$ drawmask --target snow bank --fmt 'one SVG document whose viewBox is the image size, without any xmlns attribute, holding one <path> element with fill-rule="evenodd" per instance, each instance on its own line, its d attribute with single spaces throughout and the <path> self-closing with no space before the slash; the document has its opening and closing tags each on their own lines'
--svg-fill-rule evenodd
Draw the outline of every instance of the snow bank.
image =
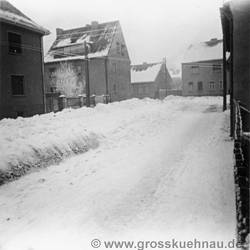
<svg viewBox="0 0 250 250">
<path fill-rule="evenodd" d="M 61 112 L 61 114 L 52 114 L 39 115 L 29 118 L 5 119 L 0 122 L 0 156 L 1 160 L 0 165 L 0 185 L 10 179 L 15 179 L 32 169 L 44 167 L 59 162 L 63 159 L 71 155 L 84 152 L 90 149 L 98 146 L 98 136 L 94 133 L 84 128 L 81 123 L 76 117 L 69 117 L 66 112 Z"/>
<path fill-rule="evenodd" d="M 70 109 L 66 109 L 61 112 L 34 116 L 30 118 L 4 119 L 0 121 L 0 184 L 12 179 L 16 179 L 30 170 L 48 166 L 58 162 L 72 155 L 85 152 L 98 146 L 102 139 L 107 138 L 124 126 L 128 126 L 141 117 L 142 115 L 150 117 L 152 112 L 156 112 L 160 109 L 163 109 L 163 113 L 176 109 L 176 106 L 183 106 L 184 111 L 188 103 L 197 104 L 197 108 L 201 105 L 215 104 L 216 103 L 221 104 L 221 97 L 183 97 L 169 96 L 162 101 L 146 98 L 142 100 L 134 99 L 108 104 L 98 104 L 94 109 L 84 107 L 76 110 Z"/>
</svg>

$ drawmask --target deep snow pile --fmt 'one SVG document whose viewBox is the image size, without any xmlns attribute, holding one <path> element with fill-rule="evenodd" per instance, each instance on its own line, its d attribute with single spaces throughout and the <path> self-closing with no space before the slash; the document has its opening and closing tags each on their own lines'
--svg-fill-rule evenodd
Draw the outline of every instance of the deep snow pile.
<svg viewBox="0 0 250 250">
<path fill-rule="evenodd" d="M 58 124 L 61 116 L 61 126 L 70 131 L 77 125 L 96 135 L 99 143 L 98 148 L 68 159 L 58 164 L 25 176 L 16 181 L 0 187 L 0 249 L 5 250 L 33 250 L 93 249 L 90 244 L 92 239 L 99 238 L 103 244 L 103 240 L 170 240 L 174 238 L 182 240 L 202 239 L 227 241 L 235 238 L 235 212 L 233 166 L 233 141 L 228 137 L 229 112 L 222 112 L 222 99 L 215 97 L 188 98 L 180 97 L 168 97 L 163 101 L 146 99 L 141 101 L 135 99 L 107 105 L 99 105 L 94 109 L 65 110 L 51 119 Z M 48 131 L 54 132 L 48 125 L 52 121 L 46 122 L 39 130 L 43 132 L 46 127 Z M 70 135 L 63 134 L 65 146 L 69 141 Z M 37 119 L 42 119 L 45 115 Z"/>
<path fill-rule="evenodd" d="M 184 110 L 187 101 L 198 105 L 221 104 L 221 98 L 202 97 L 188 98 L 168 96 L 164 101 L 148 99 L 141 100 L 137 99 L 132 99 L 120 102 L 112 103 L 107 105 L 99 104 L 93 109 L 84 107 L 76 110 L 68 109 L 58 113 L 52 113 L 41 115 L 37 115 L 31 118 L 5 119 L 0 122 L 0 184 L 9 179 L 17 178 L 31 169 L 42 167 L 58 162 L 71 155 L 84 152 L 92 148 L 96 148 L 103 137 L 107 137 L 111 133 L 115 132 L 126 121 L 127 124 L 136 119 L 136 115 L 142 112 L 150 114 L 153 110 L 165 109 L 166 111 L 173 110 L 177 104 L 182 105 Z"/>
</svg>

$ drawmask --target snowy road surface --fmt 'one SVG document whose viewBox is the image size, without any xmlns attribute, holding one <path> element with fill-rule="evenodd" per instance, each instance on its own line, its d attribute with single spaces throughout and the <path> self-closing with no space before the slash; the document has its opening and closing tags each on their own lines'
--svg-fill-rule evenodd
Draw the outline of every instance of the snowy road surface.
<svg viewBox="0 0 250 250">
<path fill-rule="evenodd" d="M 131 105 L 132 101 L 119 104 L 115 114 L 108 113 L 106 107 L 100 106 L 106 116 L 102 115 L 101 122 L 91 123 L 93 132 L 101 131 L 102 135 L 99 146 L 83 154 L 70 158 L 59 164 L 27 175 L 18 180 L 0 187 L 0 249 L 34 250 L 39 249 L 90 249 L 90 239 L 97 238 L 104 240 L 126 238 L 140 240 L 152 239 L 157 240 L 169 240 L 172 236 L 181 239 L 203 238 L 229 240 L 235 238 L 235 217 L 233 175 L 232 141 L 228 138 L 228 114 L 221 112 L 221 99 L 216 97 L 190 98 L 170 97 L 163 101 L 150 100 L 138 101 L 138 105 Z"/>
</svg>

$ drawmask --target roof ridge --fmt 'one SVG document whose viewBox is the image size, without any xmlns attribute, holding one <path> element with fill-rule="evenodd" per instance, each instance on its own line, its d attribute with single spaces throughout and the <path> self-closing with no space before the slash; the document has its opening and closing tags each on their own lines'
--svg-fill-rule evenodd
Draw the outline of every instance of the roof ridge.
<svg viewBox="0 0 250 250">
<path fill-rule="evenodd" d="M 14 6 L 6 0 L 0 0 L 0 19 L 4 20 L 6 22 L 19 26 L 25 27 L 26 29 L 30 29 L 37 32 L 41 33 L 45 35 L 49 34 L 50 32 L 46 29 L 41 26 L 35 22 Z"/>
<path fill-rule="evenodd" d="M 85 26 L 78 27 L 76 28 L 66 29 L 62 29 L 62 35 L 70 34 L 74 31 L 79 30 L 79 32 L 82 31 L 82 32 L 86 32 L 91 31 L 91 32 L 95 31 L 102 30 L 102 29 L 91 30 L 91 24 L 85 24 Z M 110 22 L 106 22 L 100 23 L 98 21 L 98 26 L 101 25 L 115 24 L 120 21 L 108 21 Z"/>
<path fill-rule="evenodd" d="M 32 21 L 31 19 L 18 9 L 9 2 L 10 1 L 4 0 L 0 0 L 0 9 L 2 9 L 2 10 L 10 12 L 23 17 L 28 19 L 28 20 Z"/>
</svg>

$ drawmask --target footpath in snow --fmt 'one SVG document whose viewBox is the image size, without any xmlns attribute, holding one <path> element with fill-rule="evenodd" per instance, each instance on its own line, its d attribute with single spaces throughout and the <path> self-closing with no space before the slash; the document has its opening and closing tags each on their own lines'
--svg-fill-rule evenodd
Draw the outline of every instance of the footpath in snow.
<svg viewBox="0 0 250 250">
<path fill-rule="evenodd" d="M 0 167 L 3 172 L 13 169 L 12 163 L 32 165 L 51 157 L 51 150 L 62 162 L 29 174 L 7 184 L 0 186 L 0 249 L 7 250 L 18 249 L 22 250 L 67 249 L 93 249 L 90 245 L 91 239 L 110 240 L 118 239 L 150 240 L 191 239 L 196 238 L 228 241 L 235 238 L 235 220 L 232 141 L 228 138 L 228 114 L 221 111 L 222 98 L 216 97 L 199 97 L 195 98 L 169 97 L 162 101 L 148 99 L 140 100 L 134 99 L 107 105 L 99 105 L 94 109 L 67 110 L 56 114 L 48 114 L 26 119 L 0 121 L 1 138 L 1 156 L 2 162 Z M 65 157 L 85 151 L 68 159 Z"/>
</svg>

